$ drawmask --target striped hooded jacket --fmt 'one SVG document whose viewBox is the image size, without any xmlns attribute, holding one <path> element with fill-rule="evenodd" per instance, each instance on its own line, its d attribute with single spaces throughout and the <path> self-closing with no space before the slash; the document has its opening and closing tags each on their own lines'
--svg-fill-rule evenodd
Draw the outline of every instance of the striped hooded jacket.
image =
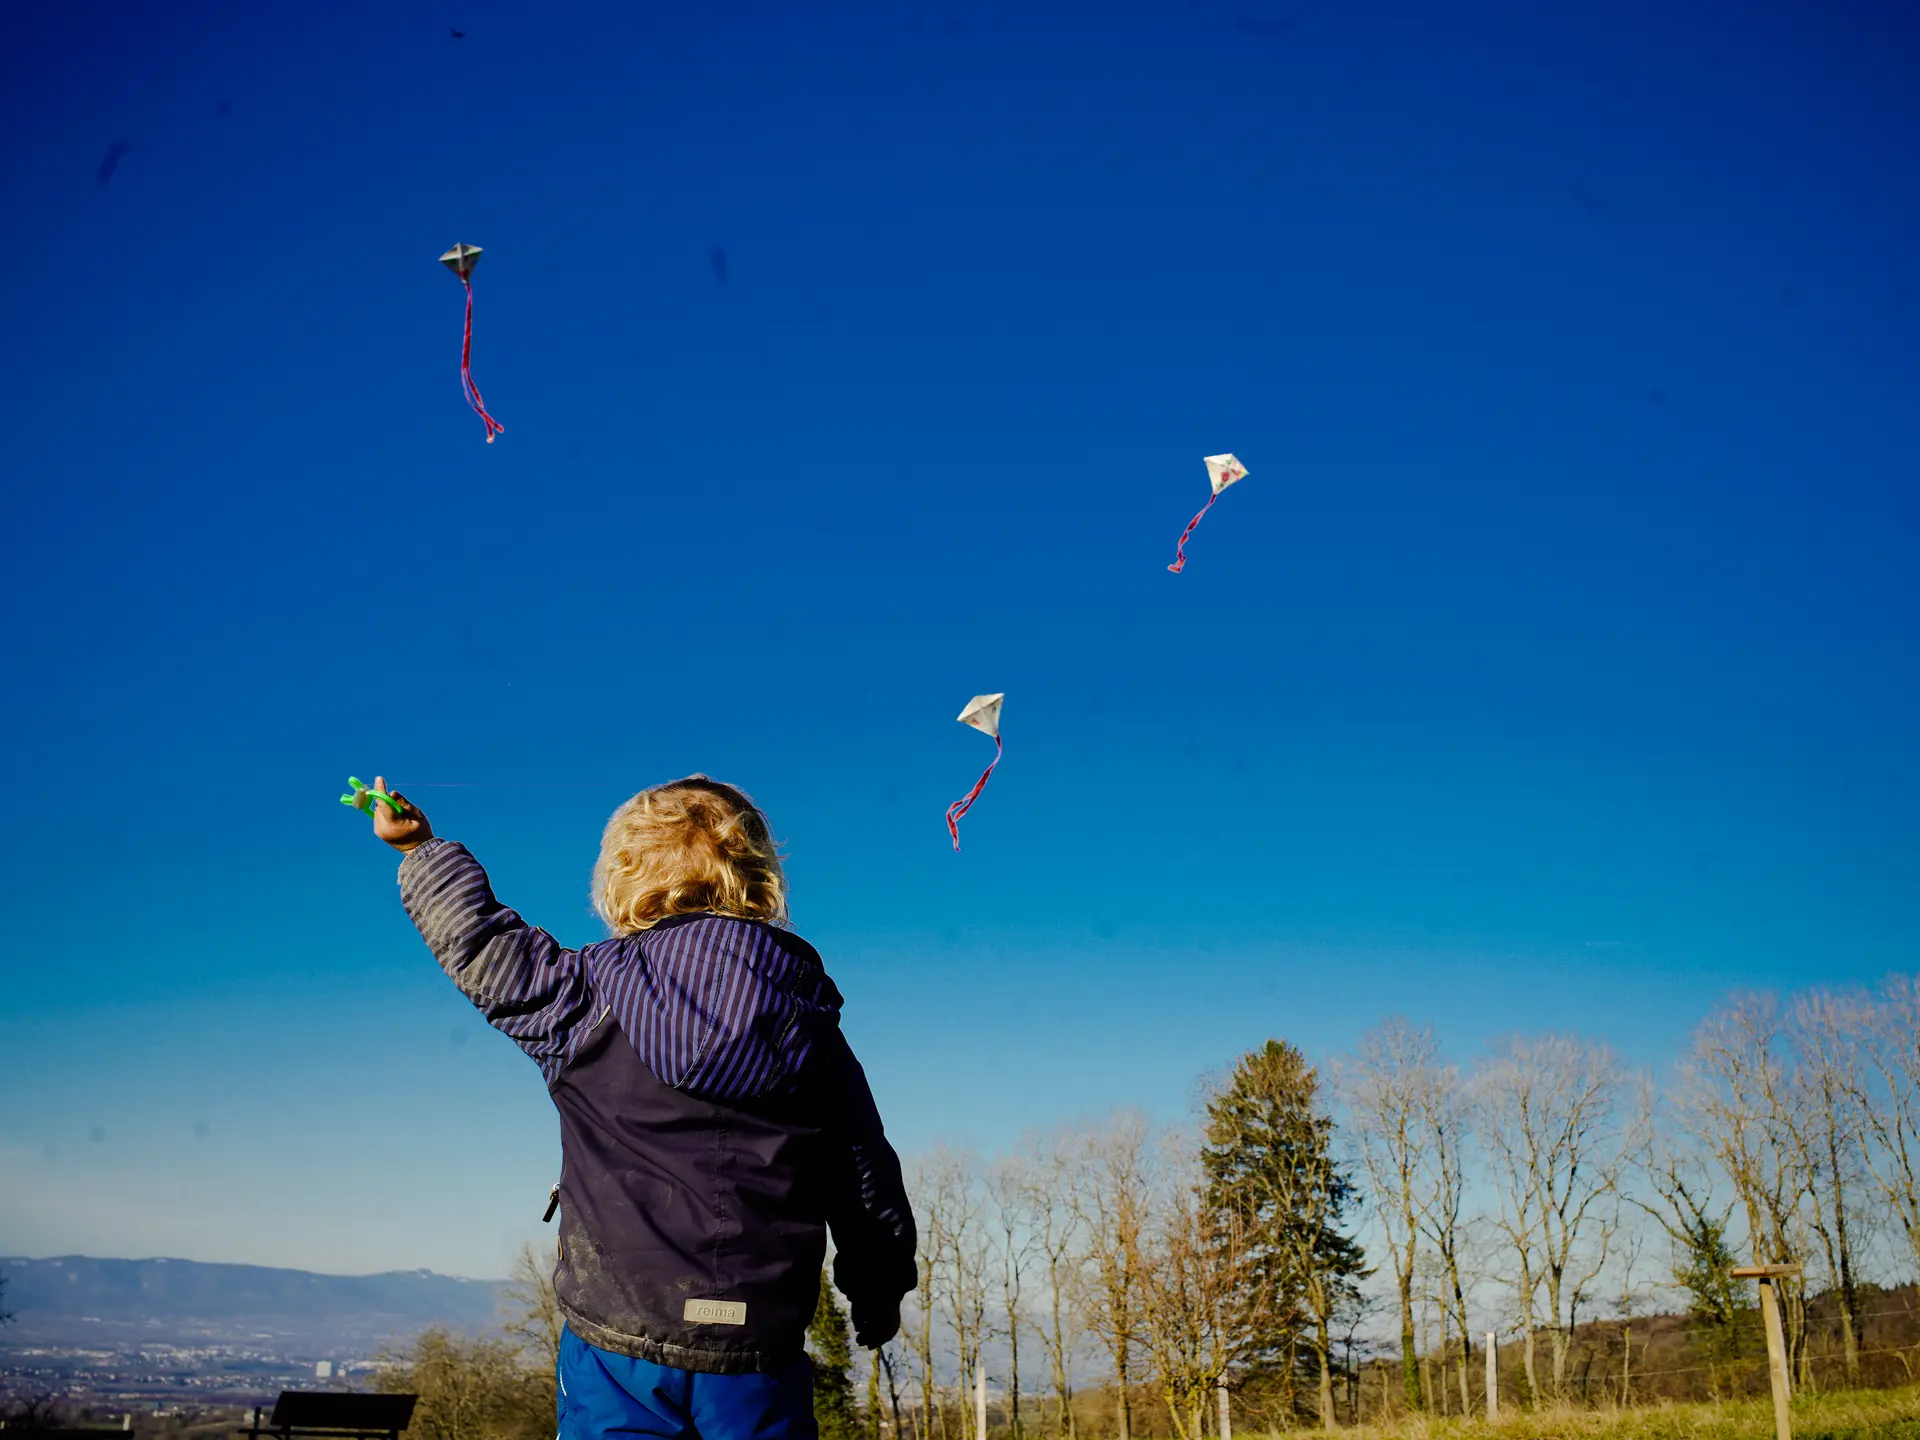
<svg viewBox="0 0 1920 1440">
<path fill-rule="evenodd" d="M 838 1027 L 842 998 L 809 943 L 773 925 L 709 914 L 674 917 L 641 932 L 570 951 L 499 903 L 479 862 L 460 844 L 434 837 L 405 856 L 399 874 L 403 904 L 442 967 L 477 1007 L 539 1065 L 561 1119 L 562 1163 L 556 1291 L 568 1326 L 590 1345 L 681 1369 L 721 1374 L 773 1369 L 799 1355 L 815 1305 L 829 1228 L 835 1248 L 834 1279 L 855 1313 L 883 1314 L 916 1284 L 915 1229 L 897 1158 L 888 1142 L 863 1072 Z"/>
</svg>

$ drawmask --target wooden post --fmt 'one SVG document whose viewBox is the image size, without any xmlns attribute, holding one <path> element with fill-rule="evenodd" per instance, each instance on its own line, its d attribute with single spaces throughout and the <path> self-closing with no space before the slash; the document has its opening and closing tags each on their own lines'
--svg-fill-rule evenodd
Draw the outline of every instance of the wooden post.
<svg viewBox="0 0 1920 1440">
<path fill-rule="evenodd" d="M 1788 1407 L 1791 1395 L 1791 1375 L 1786 1355 L 1783 1328 L 1775 1281 L 1768 1277 L 1759 1279 L 1759 1294 L 1768 1351 L 1770 1379 L 1779 1440 L 1790 1440 L 1790 1424 Z"/>
<path fill-rule="evenodd" d="M 987 1406 L 986 1375 L 983 1361 L 979 1361 L 976 1366 L 975 1387 L 975 1440 L 987 1440 Z"/>
<path fill-rule="evenodd" d="M 1729 1272 L 1733 1278 L 1757 1280 L 1768 1351 L 1769 1369 L 1775 1417 L 1776 1440 L 1791 1440 L 1790 1400 L 1791 1394 L 1791 1379 L 1776 1283 L 1782 1279 L 1799 1277 L 1803 1267 L 1792 1264 L 1737 1266 Z"/>
<path fill-rule="evenodd" d="M 1223 1380 L 1217 1383 L 1216 1389 L 1217 1397 L 1218 1424 L 1219 1440 L 1232 1440 L 1230 1398 L 1227 1386 Z"/>
<path fill-rule="evenodd" d="M 1485 1379 L 1487 1420 L 1492 1421 L 1498 1420 L 1499 1410 L 1497 1356 L 1497 1336 L 1495 1332 L 1487 1332 L 1485 1338 Z"/>
</svg>

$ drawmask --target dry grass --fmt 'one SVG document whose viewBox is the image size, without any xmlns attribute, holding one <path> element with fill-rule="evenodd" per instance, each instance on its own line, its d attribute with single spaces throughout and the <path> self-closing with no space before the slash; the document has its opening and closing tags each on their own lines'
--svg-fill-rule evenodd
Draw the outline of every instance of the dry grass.
<svg viewBox="0 0 1920 1440">
<path fill-rule="evenodd" d="M 1346 1440 L 1772 1440 L 1774 1433 L 1770 1399 L 1723 1402 L 1675 1403 L 1624 1410 L 1554 1410 L 1515 1413 L 1492 1425 L 1482 1420 L 1414 1418 L 1386 1426 L 1366 1426 L 1335 1432 Z M 1920 1440 L 1920 1385 L 1895 1389 L 1803 1395 L 1793 1401 L 1793 1433 L 1797 1440 Z"/>
</svg>

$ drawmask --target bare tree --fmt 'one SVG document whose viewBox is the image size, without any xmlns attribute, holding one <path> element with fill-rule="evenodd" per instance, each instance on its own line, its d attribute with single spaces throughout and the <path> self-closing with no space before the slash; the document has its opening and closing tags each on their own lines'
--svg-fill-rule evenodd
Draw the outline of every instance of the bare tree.
<svg viewBox="0 0 1920 1440">
<path fill-rule="evenodd" d="M 1432 1150 L 1428 1132 L 1429 1092 L 1437 1062 L 1437 1048 L 1430 1029 L 1415 1030 L 1406 1020 L 1395 1016 L 1362 1036 L 1358 1049 L 1341 1071 L 1341 1088 L 1349 1113 L 1350 1131 L 1368 1181 L 1375 1217 L 1386 1241 L 1399 1299 L 1402 1389 L 1408 1407 L 1417 1410 L 1425 1406 L 1416 1355 L 1413 1287 L 1421 1218 L 1420 1173 L 1423 1157 Z"/>
<path fill-rule="evenodd" d="M 502 1294 L 503 1327 L 508 1334 L 518 1337 L 544 1373 L 553 1374 L 557 1366 L 564 1319 L 554 1285 L 551 1260 L 545 1260 L 530 1242 L 521 1246 L 509 1281 Z"/>
<path fill-rule="evenodd" d="M 1457 1375 L 1462 1415 L 1471 1414 L 1470 1365 L 1472 1357 L 1465 1276 L 1469 1237 L 1465 1215 L 1468 1174 L 1468 1150 L 1475 1130 L 1470 1095 L 1455 1066 L 1437 1063 L 1429 1066 L 1418 1094 L 1421 1132 L 1424 1138 L 1417 1189 L 1421 1229 L 1431 1243 L 1443 1281 L 1443 1298 L 1462 1336 Z"/>
<path fill-rule="evenodd" d="M 1645 1243 L 1645 1232 L 1636 1228 L 1626 1232 L 1619 1250 L 1620 1260 L 1619 1289 L 1615 1298 L 1615 1311 L 1621 1322 L 1621 1362 L 1619 1403 L 1624 1407 L 1633 1405 L 1633 1324 L 1652 1291 L 1640 1274 L 1640 1262 Z"/>
<path fill-rule="evenodd" d="M 883 1346 L 875 1352 L 876 1367 L 885 1379 L 892 1425 L 892 1440 L 904 1440 L 899 1386 L 890 1346 Z"/>
<path fill-rule="evenodd" d="M 1857 1179 L 1861 1123 L 1856 1104 L 1861 1088 L 1859 1047 L 1866 1027 L 1865 1007 L 1850 998 L 1817 989 L 1800 994 L 1793 1005 L 1790 1038 L 1795 1052 L 1784 1125 L 1804 1172 L 1812 1228 L 1821 1245 L 1836 1294 L 1847 1382 L 1857 1383 L 1859 1375 L 1858 1300 L 1855 1282 L 1854 1239 L 1850 1230 L 1847 1204 L 1849 1184 Z"/>
<path fill-rule="evenodd" d="M 1579 1307 L 1605 1264 L 1618 1213 L 1608 1208 L 1641 1129 L 1638 1118 L 1624 1118 L 1626 1080 L 1608 1048 L 1558 1035 L 1537 1039 L 1515 1037 L 1496 1048 L 1479 1072 L 1483 1144 L 1492 1161 L 1503 1226 L 1519 1266 L 1518 1301 L 1529 1384 L 1539 1391 L 1533 1346 L 1537 1299 L 1544 1290 L 1552 1345 L 1552 1390 L 1557 1399 L 1565 1394 L 1567 1357 Z"/>
<path fill-rule="evenodd" d="M 1684 1065 L 1683 1113 L 1688 1127 L 1728 1177 L 1740 1205 L 1756 1262 L 1772 1264 L 1805 1264 L 1799 1219 L 1806 1180 L 1782 1121 L 1787 1080 L 1778 1054 L 1782 1042 L 1776 1004 L 1768 997 L 1740 995 L 1709 1016 L 1696 1029 Z M 1788 1350 L 1803 1380 L 1807 1365 L 1804 1284 L 1790 1280 L 1779 1285 Z"/>
<path fill-rule="evenodd" d="M 1346 1383 L 1348 1422 L 1357 1427 L 1362 1421 L 1361 1366 L 1365 1347 L 1359 1332 L 1368 1325 L 1378 1307 L 1376 1299 L 1356 1290 L 1350 1301 L 1339 1313 L 1339 1344 L 1343 1353 L 1343 1370 Z"/>
<path fill-rule="evenodd" d="M 992 1243 L 978 1161 L 971 1151 L 952 1151 L 941 1147 L 928 1160 L 928 1177 L 934 1205 L 942 1217 L 940 1246 L 933 1256 L 955 1352 L 956 1367 L 963 1398 L 969 1381 L 980 1364 L 986 1333 Z M 961 1404 L 961 1433 L 971 1434 L 971 1407 Z M 972 1436 L 972 1440 L 986 1440 L 985 1436 Z"/>
<path fill-rule="evenodd" d="M 1151 1200 L 1152 1170 L 1152 1134 L 1145 1118 L 1135 1113 L 1123 1112 L 1113 1117 L 1103 1129 L 1082 1136 L 1070 1175 L 1073 1208 L 1087 1239 L 1088 1262 L 1079 1291 L 1079 1308 L 1085 1327 L 1106 1347 L 1115 1376 L 1117 1440 L 1133 1440 L 1130 1389 L 1142 1322 L 1142 1261 Z"/>
<path fill-rule="evenodd" d="M 55 1391 L 47 1389 L 19 1390 L 10 1386 L 0 1393 L 0 1430 L 16 1431 L 31 1435 L 44 1435 L 46 1431 L 59 1428 L 67 1417 L 63 1415 L 61 1398 Z"/>
<path fill-rule="evenodd" d="M 1034 1195 L 1022 1159 L 1006 1156 L 993 1166 L 988 1184 L 996 1235 L 996 1256 L 1010 1369 L 1008 1382 L 1009 1426 L 1012 1440 L 1021 1440 L 1019 1344 L 1022 1330 L 1027 1328 L 1022 1309 L 1024 1281 L 1040 1247 L 1035 1237 L 1044 1222 L 1034 1211 Z"/>
<path fill-rule="evenodd" d="M 1163 1183 L 1141 1269 L 1142 1337 L 1178 1440 L 1200 1440 L 1210 1404 L 1229 1367 L 1253 1347 L 1264 1330 L 1262 1310 L 1271 1298 L 1249 1253 L 1240 1215 L 1229 1208 L 1208 1204 L 1205 1179 L 1189 1156 L 1178 1156 L 1162 1167 Z"/>
<path fill-rule="evenodd" d="M 1046 1356 L 1056 1408 L 1055 1433 L 1069 1440 L 1078 1440 L 1073 1408 L 1072 1363 L 1076 1338 L 1073 1301 L 1078 1276 L 1086 1257 L 1080 1247 L 1084 1232 L 1070 1192 L 1070 1143 L 1058 1132 L 1034 1140 L 1013 1171 L 1013 1186 L 1037 1263 L 1044 1268 L 1046 1311 L 1033 1325 Z"/>
<path fill-rule="evenodd" d="M 419 1397 L 409 1432 L 424 1440 L 541 1440 L 552 1435 L 555 1415 L 551 1371 L 544 1389 L 518 1342 L 502 1336 L 462 1337 L 438 1326 L 422 1332 L 404 1350 L 382 1356 L 374 1384 L 381 1390 L 411 1393 Z"/>
<path fill-rule="evenodd" d="M 1440 1357 L 1441 1370 L 1438 1384 L 1434 1382 L 1435 1342 L 1434 1316 L 1440 1301 L 1437 1264 L 1432 1253 L 1423 1252 L 1419 1257 L 1414 1278 L 1413 1330 L 1410 1340 L 1402 1339 L 1403 1351 L 1410 1348 L 1414 1356 L 1423 1394 L 1441 1415 L 1446 1414 L 1446 1405 L 1433 1397 L 1444 1395 L 1446 1384 L 1445 1356 Z M 1406 1399 L 1404 1385 L 1401 1389 L 1402 1404 Z"/>
<path fill-rule="evenodd" d="M 940 1262 L 947 1248 L 947 1218 L 943 1194 L 934 1183 L 927 1160 L 917 1158 L 905 1176 L 919 1230 L 918 1283 L 903 1316 L 902 1333 L 907 1343 L 906 1356 L 909 1378 L 917 1386 L 919 1405 L 917 1428 L 918 1440 L 934 1440 L 935 1435 L 945 1436 L 945 1410 L 938 1405 L 934 1353 L 934 1320 L 940 1301 Z"/>
<path fill-rule="evenodd" d="M 1867 1041 L 1865 1073 L 1860 1077 L 1859 1110 L 1870 1142 L 1863 1157 L 1872 1179 L 1905 1238 L 1915 1269 L 1920 1272 L 1920 974 L 1890 976 L 1865 1016 Z"/>
</svg>

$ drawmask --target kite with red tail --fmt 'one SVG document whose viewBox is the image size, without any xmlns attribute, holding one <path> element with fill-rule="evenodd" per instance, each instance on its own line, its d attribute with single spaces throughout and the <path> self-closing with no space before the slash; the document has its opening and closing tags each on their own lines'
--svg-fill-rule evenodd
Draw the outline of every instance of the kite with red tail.
<svg viewBox="0 0 1920 1440">
<path fill-rule="evenodd" d="M 957 718 L 959 722 L 977 729 L 993 738 L 996 745 L 995 757 L 966 796 L 949 807 L 945 816 L 955 852 L 959 851 L 958 822 L 967 812 L 983 791 L 1002 754 L 999 720 L 1005 694 L 1001 693 L 973 697 Z"/>
<path fill-rule="evenodd" d="M 1229 453 L 1204 457 L 1204 462 L 1208 470 L 1213 492 L 1208 502 L 1188 524 L 1178 541 L 1176 562 L 1168 566 L 1169 572 L 1180 573 L 1185 565 L 1184 545 L 1225 488 L 1246 476 L 1248 472 L 1235 456 Z"/>
<path fill-rule="evenodd" d="M 457 243 L 439 259 L 461 280 L 466 291 L 466 307 L 461 366 L 461 379 L 466 401 L 485 423 L 487 443 L 491 444 L 504 427 L 488 413 L 480 393 L 472 378 L 470 366 L 472 334 L 473 297 L 471 275 L 482 253 L 481 247 Z"/>
</svg>

